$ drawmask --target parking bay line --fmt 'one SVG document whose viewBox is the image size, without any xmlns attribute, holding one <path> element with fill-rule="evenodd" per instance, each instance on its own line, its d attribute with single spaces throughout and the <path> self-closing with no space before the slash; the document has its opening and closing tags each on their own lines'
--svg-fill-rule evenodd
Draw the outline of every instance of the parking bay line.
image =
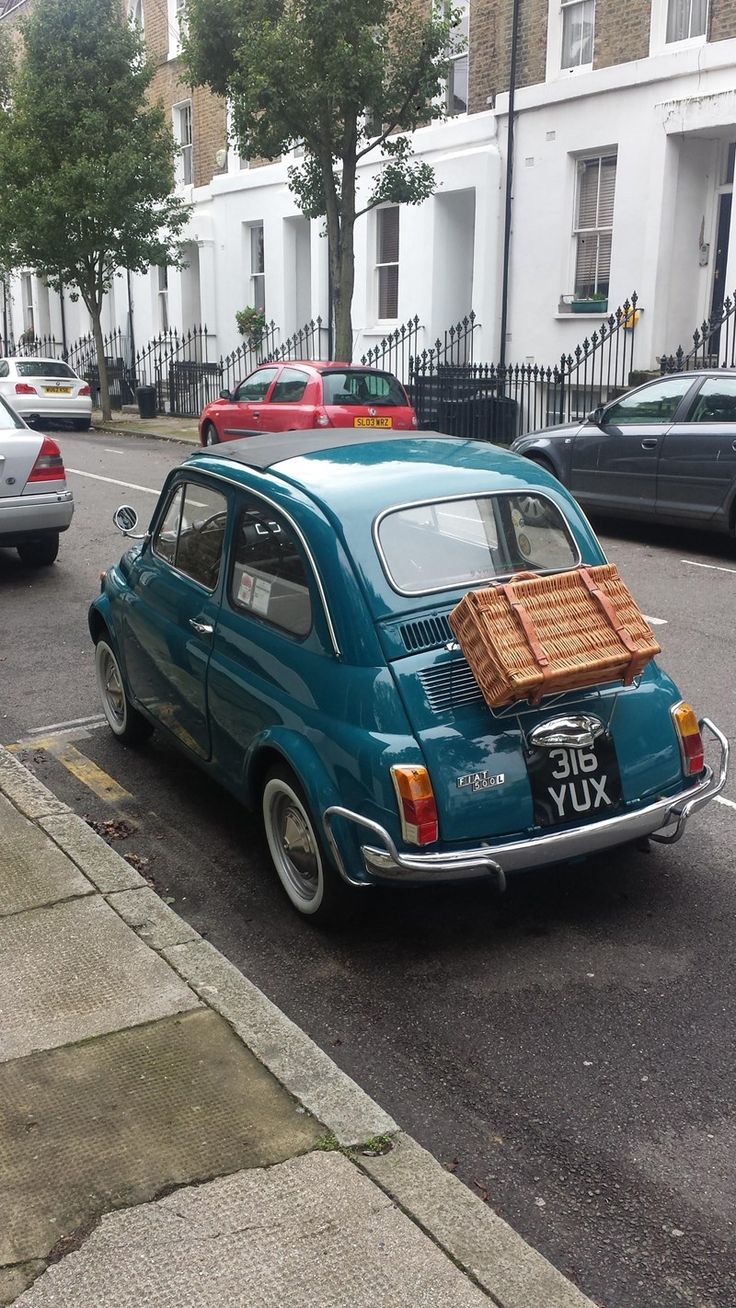
<svg viewBox="0 0 736 1308">
<path fill-rule="evenodd" d="M 26 748 L 43 749 L 58 761 L 73 775 L 101 799 L 112 805 L 118 805 L 127 801 L 134 802 L 134 797 L 117 782 L 80 751 L 67 739 L 62 739 L 57 736 L 34 738 L 28 742 L 19 742 L 9 747 L 10 752 L 17 753 Z"/>
<path fill-rule="evenodd" d="M 73 468 L 66 464 L 66 471 L 73 474 L 135 490 L 145 493 L 149 493 L 158 496 L 160 493 L 160 487 L 156 489 L 125 481 L 118 479 Z"/>
<path fill-rule="evenodd" d="M 736 575 L 736 569 L 703 563 L 686 559 L 681 559 L 681 563 L 691 566 L 693 566 L 710 570 L 715 570 Z"/>
</svg>

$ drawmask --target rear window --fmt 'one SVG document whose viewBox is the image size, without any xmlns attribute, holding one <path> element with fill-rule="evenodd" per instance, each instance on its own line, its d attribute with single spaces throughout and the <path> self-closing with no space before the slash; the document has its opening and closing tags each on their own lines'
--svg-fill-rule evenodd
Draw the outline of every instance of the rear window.
<svg viewBox="0 0 736 1308">
<path fill-rule="evenodd" d="M 429 502 L 388 511 L 376 523 L 376 537 L 382 562 L 392 587 L 402 594 L 413 595 L 480 585 L 519 571 L 554 572 L 567 570 L 580 563 L 579 551 L 560 510 L 542 494 L 505 494 Z"/>
<path fill-rule="evenodd" d="M 352 369 L 350 370 L 323 372 L 323 396 L 325 405 L 347 405 L 381 407 L 406 407 L 407 399 L 399 382 L 392 374 Z"/>
<path fill-rule="evenodd" d="M 0 395 L 0 430 L 23 429 L 25 425 L 19 417 L 7 404 L 4 399 Z"/>
<path fill-rule="evenodd" d="M 76 374 L 68 365 L 60 361 L 32 360 L 16 360 L 16 367 L 17 375 L 28 377 L 59 377 L 76 379 Z"/>
</svg>

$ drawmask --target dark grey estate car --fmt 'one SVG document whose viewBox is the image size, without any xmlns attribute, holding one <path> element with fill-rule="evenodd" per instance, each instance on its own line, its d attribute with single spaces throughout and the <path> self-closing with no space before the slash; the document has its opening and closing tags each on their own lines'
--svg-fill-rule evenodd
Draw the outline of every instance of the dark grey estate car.
<svg viewBox="0 0 736 1308">
<path fill-rule="evenodd" d="M 552 472 L 586 509 L 734 534 L 736 530 L 736 370 L 684 372 L 657 379 L 594 411 L 586 420 L 546 429 L 517 438 L 511 448 Z"/>
</svg>

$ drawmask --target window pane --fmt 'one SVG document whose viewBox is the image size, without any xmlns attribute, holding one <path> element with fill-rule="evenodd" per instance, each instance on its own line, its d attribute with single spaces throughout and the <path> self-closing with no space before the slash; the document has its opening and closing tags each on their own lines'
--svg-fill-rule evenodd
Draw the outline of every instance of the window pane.
<svg viewBox="0 0 736 1308">
<path fill-rule="evenodd" d="M 631 423 L 661 423 L 671 421 L 680 402 L 691 386 L 693 380 L 691 376 L 665 379 L 654 383 L 606 408 L 604 417 L 605 425 L 623 425 Z"/>
<path fill-rule="evenodd" d="M 468 56 L 465 55 L 454 60 L 450 65 L 448 83 L 448 101 L 447 110 L 450 115 L 456 115 L 467 112 L 468 104 Z"/>
<path fill-rule="evenodd" d="M 251 267 L 251 275 L 263 274 L 265 269 L 264 260 L 264 233 L 262 224 L 258 224 L 250 227 Z"/>
<path fill-rule="evenodd" d="M 350 372 L 340 371 L 323 372 L 323 395 L 325 404 L 349 404 L 394 407 L 405 406 L 407 401 L 399 382 L 390 374 L 356 370 Z"/>
<path fill-rule="evenodd" d="M 722 423 L 736 423 L 736 380 L 713 378 L 704 382 L 688 420 L 695 422 Z"/>
<path fill-rule="evenodd" d="M 248 377 L 237 387 L 234 397 L 235 401 L 256 402 L 263 400 L 277 372 L 277 367 L 261 368 Z"/>
<path fill-rule="evenodd" d="M 153 551 L 170 563 L 174 563 L 183 495 L 183 487 L 179 486 L 174 493 L 162 522 L 156 533 L 153 543 Z"/>
<path fill-rule="evenodd" d="M 176 556 L 176 565 L 178 569 L 209 590 L 215 590 L 218 581 L 227 519 L 227 501 L 223 495 L 199 483 L 188 483 L 186 489 Z"/>
<path fill-rule="evenodd" d="M 249 612 L 295 635 L 304 636 L 311 630 L 312 614 L 308 576 L 296 539 L 288 526 L 263 503 L 249 500 L 241 513 L 236 532 L 230 590 L 230 600 L 235 607 Z"/>
<path fill-rule="evenodd" d="M 398 266 L 394 265 L 379 268 L 379 319 L 398 319 Z"/>
<path fill-rule="evenodd" d="M 77 374 L 66 364 L 62 362 L 39 360 L 18 360 L 15 364 L 17 375 L 24 376 L 70 378 L 77 380 Z"/>
<path fill-rule="evenodd" d="M 593 57 L 594 22 L 594 0 L 579 0 L 579 2 L 566 4 L 563 8 L 562 68 L 570 68 L 592 63 Z"/>
<path fill-rule="evenodd" d="M 394 511 L 381 520 L 379 538 L 390 583 L 402 593 L 410 594 L 472 586 L 527 568 L 542 571 L 557 571 L 576 566 L 580 557 L 559 509 L 542 494 L 526 495 L 503 495 L 441 502 Z"/>
<path fill-rule="evenodd" d="M 291 368 L 284 368 L 281 373 L 271 395 L 271 403 L 296 403 L 302 399 L 309 379 L 306 373 Z"/>
<path fill-rule="evenodd" d="M 377 210 L 378 226 L 378 264 L 398 263 L 399 253 L 399 206 L 389 207 Z"/>
</svg>

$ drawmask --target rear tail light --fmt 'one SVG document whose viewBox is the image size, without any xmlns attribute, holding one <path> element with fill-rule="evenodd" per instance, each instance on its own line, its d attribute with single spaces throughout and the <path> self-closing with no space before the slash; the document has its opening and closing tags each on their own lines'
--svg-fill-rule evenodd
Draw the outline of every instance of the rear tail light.
<svg viewBox="0 0 736 1308">
<path fill-rule="evenodd" d="M 315 427 L 327 427 L 332 425 L 330 418 L 324 409 L 318 409 L 315 411 L 314 422 Z"/>
<path fill-rule="evenodd" d="M 45 436 L 39 453 L 26 483 L 41 482 L 56 480 L 65 480 L 65 472 L 60 449 L 56 442 L 49 437 Z"/>
<path fill-rule="evenodd" d="M 392 766 L 391 774 L 397 798 L 403 839 L 408 843 L 422 845 L 435 842 L 438 838 L 438 814 L 430 778 L 426 768 L 422 766 Z"/>
<path fill-rule="evenodd" d="M 681 702 L 671 711 L 678 735 L 683 763 L 683 768 L 686 775 L 698 775 L 704 768 L 704 748 L 698 720 L 694 711 L 690 705 L 685 702 Z"/>
<path fill-rule="evenodd" d="M 35 387 L 26 382 L 15 382 L 15 393 L 19 395 L 35 395 L 38 393 Z"/>
<path fill-rule="evenodd" d="M 78 393 L 79 396 L 91 396 L 91 388 L 89 384 L 84 384 L 80 389 Z"/>
</svg>

